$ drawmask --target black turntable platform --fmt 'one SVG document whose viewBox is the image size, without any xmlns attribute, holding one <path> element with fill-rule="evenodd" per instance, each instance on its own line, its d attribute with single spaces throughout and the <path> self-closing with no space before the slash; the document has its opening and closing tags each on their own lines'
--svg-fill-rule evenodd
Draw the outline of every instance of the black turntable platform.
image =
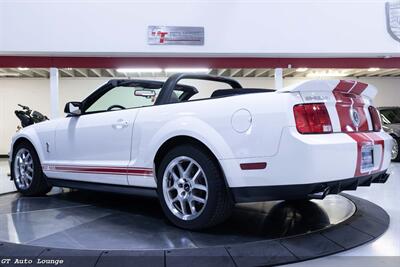
<svg viewBox="0 0 400 267">
<path fill-rule="evenodd" d="M 331 195 L 323 200 L 285 202 L 279 201 L 243 204 L 237 205 L 231 218 L 223 224 L 208 230 L 195 232 L 180 229 L 170 224 L 164 216 L 157 199 L 84 191 L 76 191 L 55 189 L 48 196 L 36 198 L 23 197 L 17 193 L 8 194 L 0 196 L 0 259 L 8 258 L 12 261 L 19 258 L 32 260 L 31 266 L 51 266 L 40 264 L 49 260 L 63 259 L 63 266 L 209 266 L 265 266 L 296 262 L 337 253 L 361 245 L 378 237 L 389 227 L 389 216 L 382 208 L 368 201 L 348 195 Z"/>
</svg>

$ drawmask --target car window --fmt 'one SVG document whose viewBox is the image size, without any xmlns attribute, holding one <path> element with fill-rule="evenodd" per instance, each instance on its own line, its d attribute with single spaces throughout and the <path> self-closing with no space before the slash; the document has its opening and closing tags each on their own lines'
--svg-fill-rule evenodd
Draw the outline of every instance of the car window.
<svg viewBox="0 0 400 267">
<path fill-rule="evenodd" d="M 380 111 L 382 122 L 385 124 L 389 124 L 400 123 L 400 109 L 386 109 Z"/>
<path fill-rule="evenodd" d="M 156 98 L 156 96 L 139 96 L 135 95 L 135 90 L 140 90 L 144 88 L 133 87 L 119 86 L 110 90 L 93 103 L 90 107 L 86 109 L 86 113 L 106 111 L 110 109 L 111 107 L 116 105 L 121 106 L 126 109 L 139 107 L 153 105 Z M 157 96 L 160 89 L 154 90 Z M 122 109 L 117 107 L 111 110 L 115 110 Z"/>
</svg>

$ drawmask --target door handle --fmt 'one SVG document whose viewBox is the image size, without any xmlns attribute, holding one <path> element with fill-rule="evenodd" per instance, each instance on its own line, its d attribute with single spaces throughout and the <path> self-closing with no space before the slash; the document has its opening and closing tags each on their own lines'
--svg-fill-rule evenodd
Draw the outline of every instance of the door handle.
<svg viewBox="0 0 400 267">
<path fill-rule="evenodd" d="M 112 125 L 113 128 L 117 130 L 122 129 L 128 127 L 129 124 L 128 121 L 122 119 L 118 119 L 120 120 L 116 120 L 118 121 Z"/>
</svg>

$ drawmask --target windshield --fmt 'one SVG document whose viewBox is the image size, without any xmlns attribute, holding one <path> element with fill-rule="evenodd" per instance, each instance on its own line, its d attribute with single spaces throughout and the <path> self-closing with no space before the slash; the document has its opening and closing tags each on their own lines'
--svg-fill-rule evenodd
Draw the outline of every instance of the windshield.
<svg viewBox="0 0 400 267">
<path fill-rule="evenodd" d="M 85 113 L 93 113 L 110 111 L 117 110 L 134 108 L 141 107 L 150 106 L 154 105 L 156 99 L 160 93 L 161 89 L 147 89 L 142 87 L 126 86 L 116 86 L 109 90 L 93 102 L 85 111 Z M 173 93 L 173 97 L 175 102 L 179 102 L 179 98 L 184 91 L 178 91 L 174 90 Z"/>
<path fill-rule="evenodd" d="M 386 124 L 391 124 L 400 123 L 400 108 L 393 108 L 395 109 L 390 109 L 380 110 L 381 118 L 383 123 Z"/>
</svg>

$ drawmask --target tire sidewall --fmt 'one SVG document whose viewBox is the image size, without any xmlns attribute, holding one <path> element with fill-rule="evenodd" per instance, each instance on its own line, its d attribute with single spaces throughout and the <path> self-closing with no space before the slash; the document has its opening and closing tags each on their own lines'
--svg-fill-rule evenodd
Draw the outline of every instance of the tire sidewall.
<svg viewBox="0 0 400 267">
<path fill-rule="evenodd" d="M 13 152 L 11 164 L 11 176 L 14 182 L 15 186 L 19 192 L 25 195 L 32 195 L 36 193 L 36 189 L 40 187 L 42 182 L 43 182 L 43 173 L 39 157 L 38 156 L 36 151 L 33 146 L 27 143 L 20 143 L 13 151 Z M 23 189 L 19 188 L 15 178 L 15 166 L 14 168 L 16 153 L 21 149 L 27 149 L 31 155 L 32 156 L 34 171 L 34 175 L 33 175 L 31 184 L 28 189 Z"/>
<path fill-rule="evenodd" d="M 397 157 L 393 159 L 390 159 L 395 162 L 400 162 L 400 138 L 397 137 L 392 135 L 392 138 L 397 142 L 398 152 Z"/>
<path fill-rule="evenodd" d="M 202 225 L 206 225 L 209 219 L 213 214 L 218 200 L 218 196 L 221 186 L 225 186 L 221 173 L 218 167 L 208 154 L 201 149 L 194 146 L 180 146 L 173 149 L 163 158 L 157 172 L 157 189 L 163 211 L 170 221 L 172 221 L 176 226 L 187 229 L 200 229 Z M 203 211 L 197 218 L 187 221 L 182 220 L 173 214 L 166 203 L 163 190 L 163 181 L 165 169 L 172 160 L 180 156 L 186 156 L 191 158 L 197 162 L 202 168 L 207 179 L 208 191 L 208 199 Z"/>
</svg>

